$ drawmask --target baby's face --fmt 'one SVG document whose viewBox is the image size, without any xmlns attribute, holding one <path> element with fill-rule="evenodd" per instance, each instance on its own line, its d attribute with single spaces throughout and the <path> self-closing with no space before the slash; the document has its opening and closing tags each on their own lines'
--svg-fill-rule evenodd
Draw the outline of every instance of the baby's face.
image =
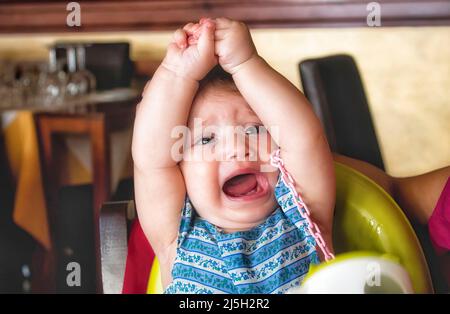
<svg viewBox="0 0 450 314">
<path fill-rule="evenodd" d="M 188 122 L 188 126 L 193 136 L 184 153 L 183 160 L 180 164 L 188 195 L 198 214 L 203 218 L 227 232 L 247 230 L 261 223 L 273 212 L 276 203 L 274 195 L 274 189 L 278 176 L 278 171 L 270 165 L 269 160 L 270 153 L 277 148 L 269 133 L 265 131 L 261 121 L 238 92 L 227 86 L 219 87 L 206 87 L 200 97 L 196 97 L 192 106 Z"/>
</svg>

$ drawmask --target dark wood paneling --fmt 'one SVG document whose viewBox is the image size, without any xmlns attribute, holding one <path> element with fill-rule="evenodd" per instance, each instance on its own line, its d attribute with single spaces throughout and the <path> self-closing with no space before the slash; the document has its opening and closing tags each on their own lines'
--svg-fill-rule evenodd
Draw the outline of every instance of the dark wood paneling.
<svg viewBox="0 0 450 314">
<path fill-rule="evenodd" d="M 68 1 L 3 1 L 0 5 L 0 33 L 49 32 L 123 31 L 128 30 L 172 30 L 190 21 L 198 20 L 201 16 L 225 16 L 244 21 L 251 27 L 318 27 L 367 26 L 366 19 L 368 13 L 366 6 L 371 1 L 353 0 L 330 1 L 316 0 L 246 0 L 242 1 L 230 0 L 177 0 L 155 1 L 122 1 L 102 0 L 100 1 L 78 1 L 81 5 L 81 27 L 67 27 L 66 22 L 67 13 L 66 8 Z M 390 0 L 380 0 L 382 26 L 450 25 L 450 0 Z"/>
</svg>

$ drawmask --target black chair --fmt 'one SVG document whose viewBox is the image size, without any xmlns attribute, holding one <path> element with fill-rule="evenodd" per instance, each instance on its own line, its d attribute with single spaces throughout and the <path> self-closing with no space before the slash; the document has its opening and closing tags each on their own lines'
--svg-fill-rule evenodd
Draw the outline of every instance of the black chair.
<svg viewBox="0 0 450 314">
<path fill-rule="evenodd" d="M 384 170 L 384 165 L 363 85 L 357 66 L 353 58 L 347 55 L 334 55 L 326 57 L 304 60 L 299 65 L 301 79 L 305 95 L 311 103 L 316 114 L 322 123 L 331 149 L 334 152 L 368 162 Z"/>
<path fill-rule="evenodd" d="M 96 43 L 80 42 L 57 42 L 55 45 L 57 58 L 59 59 L 66 60 L 66 46 L 75 46 L 81 44 L 85 46 L 86 56 L 86 68 L 93 73 L 96 79 L 96 89 L 100 91 L 130 86 L 134 71 L 134 65 L 130 57 L 130 44 L 126 42 Z"/>
</svg>

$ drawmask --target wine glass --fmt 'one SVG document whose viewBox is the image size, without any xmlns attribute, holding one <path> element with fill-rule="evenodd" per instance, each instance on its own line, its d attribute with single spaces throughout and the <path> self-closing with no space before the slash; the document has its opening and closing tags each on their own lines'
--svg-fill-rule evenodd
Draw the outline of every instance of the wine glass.
<svg viewBox="0 0 450 314">
<path fill-rule="evenodd" d="M 76 53 L 75 47 L 71 46 L 67 46 L 66 50 L 67 54 L 68 78 L 66 86 L 66 97 L 68 104 L 70 110 L 74 109 L 85 101 L 84 97 L 87 93 L 89 91 L 90 83 L 87 77 L 81 72 L 77 70 Z"/>
<path fill-rule="evenodd" d="M 85 46 L 83 45 L 78 45 L 76 48 L 77 65 L 79 74 L 80 75 L 84 76 L 88 83 L 86 91 L 82 91 L 86 94 L 89 94 L 95 92 L 96 88 L 96 79 L 94 75 L 89 71 L 86 68 L 86 59 Z"/>
<path fill-rule="evenodd" d="M 50 48 L 49 53 L 49 58 L 47 68 L 46 70 L 41 72 L 41 75 L 39 81 L 38 98 L 40 101 L 40 105 L 47 108 L 55 107 L 59 107 L 63 104 L 66 85 L 66 76 L 65 72 L 61 70 L 56 58 L 56 52 L 54 48 Z"/>
</svg>

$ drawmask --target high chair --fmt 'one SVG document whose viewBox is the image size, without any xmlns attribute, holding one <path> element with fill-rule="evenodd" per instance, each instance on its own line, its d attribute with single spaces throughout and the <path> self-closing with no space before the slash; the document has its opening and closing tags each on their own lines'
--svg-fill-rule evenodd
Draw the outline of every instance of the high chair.
<svg viewBox="0 0 450 314">
<path fill-rule="evenodd" d="M 333 236 L 335 254 L 357 251 L 369 251 L 396 257 L 409 274 L 412 284 L 415 293 L 432 293 L 433 289 L 428 267 L 420 244 L 409 222 L 393 198 L 374 182 L 359 172 L 345 165 L 335 162 L 336 184 L 337 188 Z M 158 260 L 155 257 L 150 274 L 147 293 L 163 293 Z"/>
</svg>

